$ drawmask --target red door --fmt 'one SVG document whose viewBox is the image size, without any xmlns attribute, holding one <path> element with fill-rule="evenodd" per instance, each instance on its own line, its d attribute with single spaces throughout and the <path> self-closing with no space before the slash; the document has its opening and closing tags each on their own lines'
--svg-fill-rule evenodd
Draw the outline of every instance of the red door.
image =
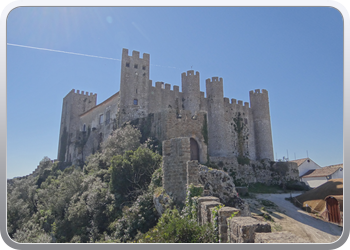
<svg viewBox="0 0 350 250">
<path fill-rule="evenodd" d="M 338 201 L 334 198 L 332 197 L 328 197 L 326 200 L 327 207 L 328 213 L 328 219 L 330 222 L 339 223 L 341 222 L 340 215 L 339 205 Z"/>
</svg>

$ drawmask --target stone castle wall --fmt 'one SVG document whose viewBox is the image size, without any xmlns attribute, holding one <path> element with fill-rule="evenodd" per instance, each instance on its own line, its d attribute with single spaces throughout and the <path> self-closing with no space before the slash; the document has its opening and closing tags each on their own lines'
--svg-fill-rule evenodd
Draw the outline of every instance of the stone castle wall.
<svg viewBox="0 0 350 250">
<path fill-rule="evenodd" d="M 187 180 L 187 163 L 190 159 L 190 138 L 175 138 L 163 142 L 163 186 L 166 192 L 174 197 L 175 200 L 182 202 L 186 199 Z"/>
<path fill-rule="evenodd" d="M 206 80 L 206 94 L 200 91 L 200 73 L 190 70 L 181 75 L 182 93 L 175 84 L 172 90 L 170 84 L 156 81 L 154 86 L 149 78 L 150 72 L 150 55 L 146 53 L 141 57 L 139 52 L 135 51 L 129 57 L 127 49 L 123 49 L 121 65 L 120 91 L 102 103 L 96 106 L 96 94 L 92 95 L 82 94 L 73 90 L 64 98 L 62 111 L 61 126 L 58 155 L 58 160 L 72 162 L 78 159 L 84 160 L 86 156 L 94 152 L 99 146 L 100 142 L 105 140 L 113 129 L 120 127 L 125 122 L 132 122 L 138 119 L 149 119 L 150 114 L 153 118 L 147 135 L 163 140 L 184 136 L 194 138 L 199 145 L 201 152 L 200 162 L 205 163 L 208 155 L 216 157 L 225 157 L 240 156 L 258 160 L 266 158 L 273 159 L 273 153 L 268 94 L 266 90 L 257 90 L 250 92 L 250 103 L 234 99 L 230 100 L 223 95 L 223 78 L 215 77 Z M 99 119 L 102 113 L 106 119 L 108 111 L 110 119 L 116 120 L 115 125 L 101 124 Z M 94 128 L 87 139 L 80 135 L 84 127 Z M 81 149 L 75 146 L 83 141 L 85 146 Z M 206 124 L 206 130 L 203 134 L 204 119 Z"/>
</svg>

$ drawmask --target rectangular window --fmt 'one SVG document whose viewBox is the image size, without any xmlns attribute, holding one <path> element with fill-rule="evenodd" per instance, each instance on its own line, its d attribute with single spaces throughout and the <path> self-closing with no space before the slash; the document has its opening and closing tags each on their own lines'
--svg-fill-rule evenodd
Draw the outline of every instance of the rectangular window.
<svg viewBox="0 0 350 250">
<path fill-rule="evenodd" d="M 130 63 L 128 61 L 126 64 L 126 67 L 130 67 Z"/>
<path fill-rule="evenodd" d="M 134 68 L 137 69 L 138 67 L 138 65 L 136 64 L 134 64 Z"/>
<path fill-rule="evenodd" d="M 134 105 L 138 105 L 138 100 L 136 99 L 134 99 L 134 103 L 133 101 Z"/>
<path fill-rule="evenodd" d="M 102 124 L 103 122 L 103 114 L 101 114 L 99 119 L 99 123 Z"/>
</svg>

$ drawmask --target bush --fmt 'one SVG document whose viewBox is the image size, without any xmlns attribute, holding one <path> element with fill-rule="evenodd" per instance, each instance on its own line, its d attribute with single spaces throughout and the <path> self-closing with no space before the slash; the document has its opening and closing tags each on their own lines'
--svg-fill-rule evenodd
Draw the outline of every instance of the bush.
<svg viewBox="0 0 350 250">
<path fill-rule="evenodd" d="M 112 158 L 111 165 L 109 169 L 111 175 L 110 178 L 110 186 L 111 192 L 120 197 L 120 202 L 126 201 L 130 201 L 135 200 L 138 195 L 145 191 L 150 183 L 152 175 L 156 169 L 158 169 L 161 165 L 161 161 L 162 157 L 159 155 L 146 148 L 139 147 L 136 151 L 128 151 L 122 156 L 119 155 Z"/>
<path fill-rule="evenodd" d="M 126 151 L 131 150 L 136 150 L 141 144 L 140 145 L 141 132 L 137 129 L 130 125 L 127 125 L 114 131 L 111 136 L 110 135 L 106 141 L 102 143 L 102 150 L 103 160 L 107 163 L 109 163 L 113 156 L 118 155 L 123 155 Z"/>
<path fill-rule="evenodd" d="M 159 220 L 157 225 L 151 230 L 145 234 L 141 238 L 136 241 L 139 243 L 208 243 L 215 242 L 215 236 L 213 227 L 210 223 L 203 226 L 198 225 L 197 221 L 189 220 L 186 218 L 182 218 L 178 210 L 175 209 L 171 210 L 166 210 L 166 211 Z"/>
<path fill-rule="evenodd" d="M 155 226 L 157 222 L 158 215 L 154 206 L 153 201 L 153 195 L 151 192 L 147 192 L 137 198 L 137 199 L 130 208 L 125 207 L 123 213 L 122 218 L 118 220 L 114 223 L 116 232 L 115 233 L 115 237 L 117 241 L 124 242 L 130 241 L 134 239 L 138 232 L 145 233 L 151 228 Z"/>
</svg>

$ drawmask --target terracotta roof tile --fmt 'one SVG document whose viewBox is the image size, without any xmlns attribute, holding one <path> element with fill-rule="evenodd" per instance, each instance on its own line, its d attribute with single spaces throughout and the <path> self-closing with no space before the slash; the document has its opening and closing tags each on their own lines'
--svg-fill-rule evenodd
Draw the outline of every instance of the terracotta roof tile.
<svg viewBox="0 0 350 250">
<path fill-rule="evenodd" d="M 339 167 L 343 168 L 343 163 L 339 164 L 338 164 L 327 166 L 328 167 Z"/>
<path fill-rule="evenodd" d="M 322 167 L 322 168 L 311 171 L 310 170 L 302 176 L 303 178 L 320 177 L 325 177 L 332 174 L 338 170 L 340 168 L 342 168 L 338 165 L 334 165 L 332 166 Z"/>
<path fill-rule="evenodd" d="M 308 159 L 310 158 L 301 158 L 303 159 L 290 160 L 290 162 L 294 162 L 297 163 L 298 167 Z"/>
</svg>

